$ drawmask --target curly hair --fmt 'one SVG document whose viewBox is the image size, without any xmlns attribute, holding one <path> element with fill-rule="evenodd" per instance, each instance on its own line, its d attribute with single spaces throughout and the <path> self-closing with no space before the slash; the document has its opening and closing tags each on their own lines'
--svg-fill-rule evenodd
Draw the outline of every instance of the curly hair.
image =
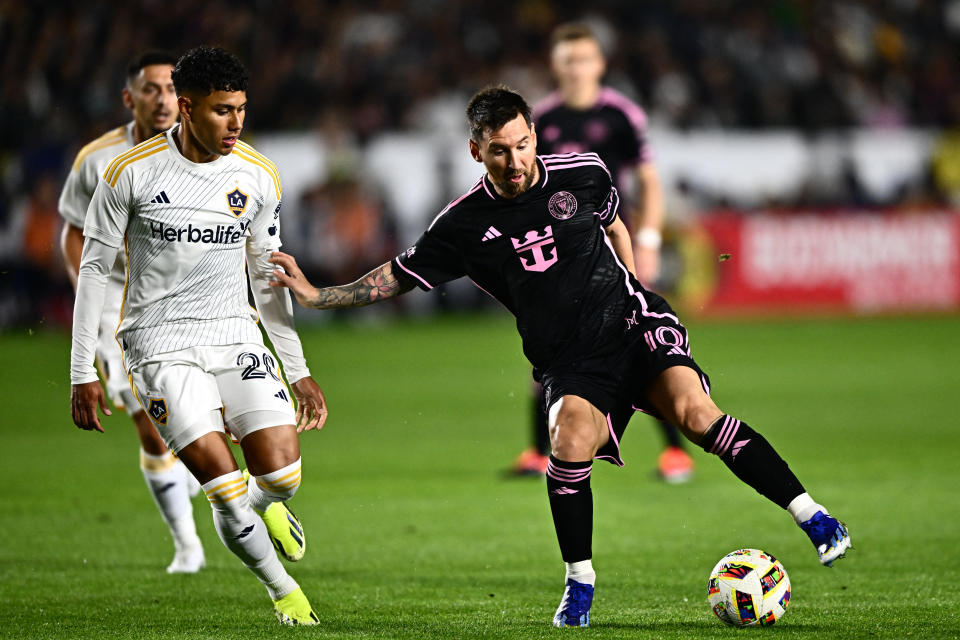
<svg viewBox="0 0 960 640">
<path fill-rule="evenodd" d="M 505 85 L 491 85 L 476 93 L 469 102 L 466 109 L 466 114 L 472 139 L 479 142 L 486 131 L 496 131 L 521 114 L 529 128 L 532 124 L 531 109 L 523 97 Z"/>
<path fill-rule="evenodd" d="M 214 91 L 246 91 L 249 78 L 248 71 L 236 56 L 218 47 L 200 46 L 187 51 L 177 62 L 172 74 L 172 78 L 177 94 L 182 95 L 186 92 L 208 95 Z"/>
</svg>

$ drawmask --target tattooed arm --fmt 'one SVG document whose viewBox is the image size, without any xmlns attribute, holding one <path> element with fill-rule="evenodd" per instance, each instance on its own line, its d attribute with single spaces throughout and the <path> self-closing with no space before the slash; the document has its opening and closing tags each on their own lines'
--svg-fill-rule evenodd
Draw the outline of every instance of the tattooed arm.
<svg viewBox="0 0 960 640">
<path fill-rule="evenodd" d="M 290 255 L 277 251 L 272 254 L 270 262 L 283 269 L 274 271 L 274 279 L 269 286 L 289 288 L 302 306 L 310 308 L 327 309 L 368 305 L 382 300 L 400 295 L 412 289 L 414 285 L 398 280 L 393 272 L 392 263 L 388 262 L 372 270 L 361 278 L 350 284 L 319 289 L 311 285 L 297 265 L 295 259 Z"/>
</svg>

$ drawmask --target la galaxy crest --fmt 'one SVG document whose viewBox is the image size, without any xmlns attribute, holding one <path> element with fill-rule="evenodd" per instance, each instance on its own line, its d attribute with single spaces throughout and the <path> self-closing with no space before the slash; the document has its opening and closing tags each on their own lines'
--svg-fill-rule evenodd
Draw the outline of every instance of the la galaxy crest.
<svg viewBox="0 0 960 640">
<path fill-rule="evenodd" d="M 235 188 L 234 190 L 226 194 L 227 203 L 229 208 L 234 215 L 238 217 L 242 215 L 247 205 L 248 199 L 248 195 L 239 190 L 239 188 Z"/>
<path fill-rule="evenodd" d="M 167 407 L 163 398 L 155 398 L 150 400 L 147 410 L 151 418 L 159 425 L 165 425 L 168 418 L 168 412 Z"/>
</svg>

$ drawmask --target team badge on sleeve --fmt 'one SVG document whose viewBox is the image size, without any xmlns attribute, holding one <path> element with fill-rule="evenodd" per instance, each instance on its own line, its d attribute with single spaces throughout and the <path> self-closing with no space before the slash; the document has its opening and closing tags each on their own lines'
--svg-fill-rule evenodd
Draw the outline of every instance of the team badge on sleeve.
<svg viewBox="0 0 960 640">
<path fill-rule="evenodd" d="M 226 194 L 227 201 L 229 209 L 238 217 L 243 213 L 246 207 L 248 199 L 247 195 L 239 190 L 239 188 L 235 188 L 234 190 Z"/>
<path fill-rule="evenodd" d="M 151 418 L 159 425 L 165 425 L 168 418 L 168 411 L 164 399 L 160 398 L 158 399 L 151 399 L 147 411 Z"/>
</svg>

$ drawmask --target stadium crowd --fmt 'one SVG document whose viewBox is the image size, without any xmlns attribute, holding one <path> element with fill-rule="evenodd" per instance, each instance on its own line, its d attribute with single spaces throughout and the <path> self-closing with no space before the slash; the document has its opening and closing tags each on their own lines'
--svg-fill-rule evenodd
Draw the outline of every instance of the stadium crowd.
<svg viewBox="0 0 960 640">
<path fill-rule="evenodd" d="M 610 54 L 608 82 L 645 106 L 653 126 L 671 129 L 793 129 L 812 134 L 826 130 L 920 128 L 945 132 L 932 158 L 928 192 L 938 200 L 960 190 L 960 136 L 951 132 L 960 119 L 960 0 L 887 0 L 872 2 L 813 0 L 678 0 L 668 3 L 592 2 L 587 13 L 567 2 L 446 2 L 442 0 L 308 1 L 139 0 L 135 2 L 36 3 L 25 0 L 1 0 L 0 7 L 0 239 L 0 327 L 37 321 L 69 323 L 72 295 L 59 258 L 57 194 L 78 147 L 129 118 L 118 98 L 125 63 L 136 53 L 152 46 L 179 52 L 200 42 L 216 43 L 237 53 L 252 69 L 248 131 L 313 131 L 329 140 L 345 136 L 343 147 L 357 154 L 372 137 L 383 132 L 445 126 L 446 122 L 426 115 L 448 112 L 460 127 L 462 98 L 491 81 L 506 82 L 536 100 L 552 87 L 546 60 L 550 30 L 559 22 L 584 18 L 593 25 Z M 345 162 L 334 183 L 308 192 L 311 203 L 349 201 L 370 214 L 361 228 L 349 231 L 360 240 L 390 226 L 389 213 L 353 174 L 356 164 Z M 349 259 L 376 262 L 359 247 Z M 850 176 L 850 201 L 859 200 L 855 176 Z M 377 250 L 394 251 L 390 242 L 378 241 Z"/>
</svg>

